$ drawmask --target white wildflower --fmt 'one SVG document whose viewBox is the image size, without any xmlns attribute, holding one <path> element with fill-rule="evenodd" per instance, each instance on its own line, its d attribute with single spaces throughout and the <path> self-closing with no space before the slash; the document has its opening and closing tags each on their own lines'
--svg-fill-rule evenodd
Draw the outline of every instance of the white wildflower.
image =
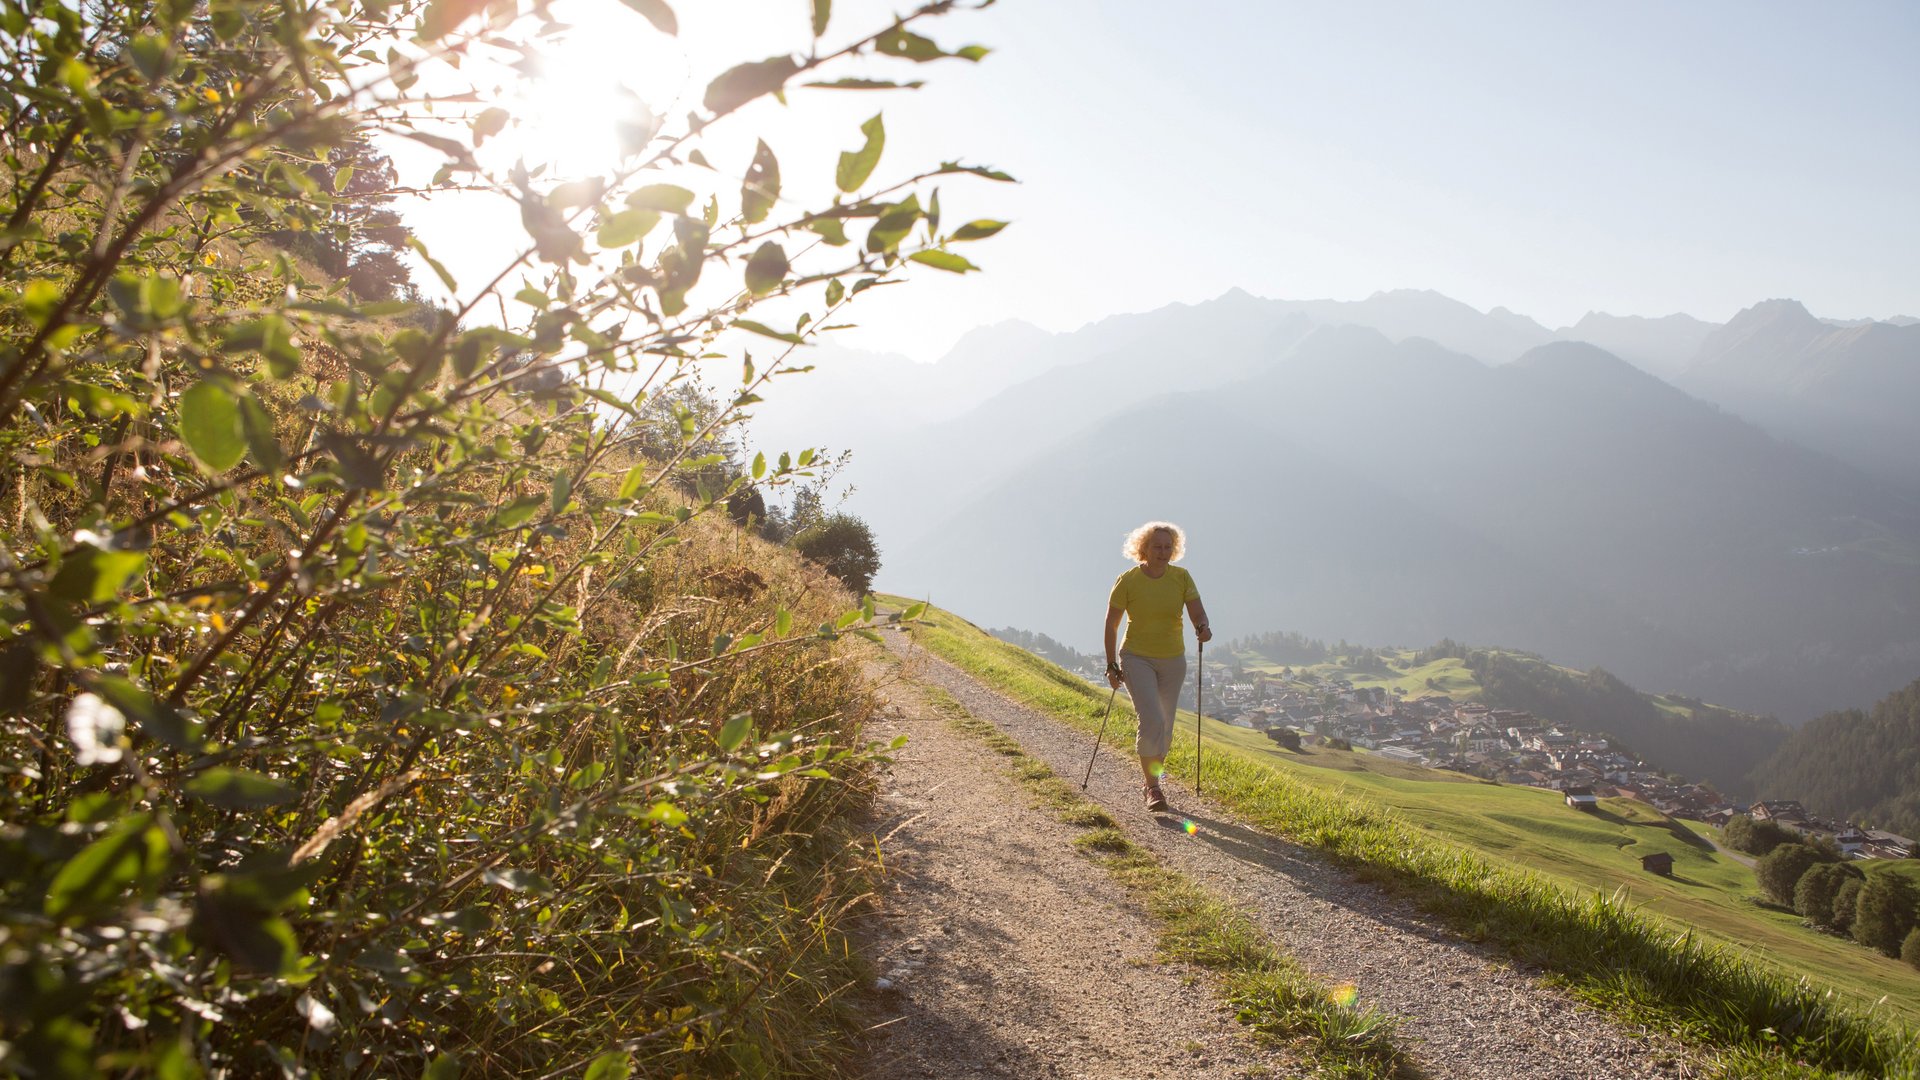
<svg viewBox="0 0 1920 1080">
<path fill-rule="evenodd" d="M 76 761 L 82 765 L 112 764 L 121 760 L 124 752 L 121 744 L 126 728 L 125 715 L 93 693 L 82 693 L 75 698 L 65 715 L 68 733 L 75 746 Z"/>
</svg>

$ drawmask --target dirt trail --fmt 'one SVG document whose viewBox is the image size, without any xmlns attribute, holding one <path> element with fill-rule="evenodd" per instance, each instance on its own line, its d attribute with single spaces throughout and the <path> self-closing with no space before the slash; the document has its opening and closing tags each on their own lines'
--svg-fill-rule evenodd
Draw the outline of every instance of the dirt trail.
<svg viewBox="0 0 1920 1080">
<path fill-rule="evenodd" d="M 889 844 L 908 861 L 907 878 L 890 900 L 896 920 L 881 971 L 899 965 L 932 996 L 905 1001 L 875 1060 L 878 1075 L 1040 1076 L 1292 1075 L 1300 1071 L 1255 1060 L 1207 989 L 1181 986 L 1164 968 L 1136 964 L 1152 953 L 1152 928 L 1098 868 L 1071 854 L 1073 831 L 1028 808 L 992 755 L 931 719 L 907 686 L 889 690 L 907 714 L 888 722 L 916 740 L 894 769 L 896 817 L 923 814 Z M 1148 815 L 1140 805 L 1137 769 L 1131 759 L 1103 748 L 1088 794 L 1113 814 L 1132 838 L 1207 887 L 1248 909 L 1271 938 L 1310 970 L 1334 983 L 1352 983 L 1361 1000 L 1401 1019 L 1401 1037 L 1425 1072 L 1434 1077 L 1612 1079 L 1695 1076 L 1691 1057 L 1669 1039 L 1620 1025 L 1487 951 L 1454 938 L 1437 923 L 1296 845 L 1250 828 L 1170 780 L 1169 798 L 1199 828 L 1191 836 L 1172 818 Z M 894 634 L 887 646 L 905 658 L 904 680 L 938 686 L 1064 776 L 1082 776 L 1091 744 L 1089 737 L 1015 703 Z M 1082 1041 L 1115 1058 L 1109 1067 L 1041 1048 Z M 915 968 L 911 946 L 937 940 L 946 954 L 933 980 L 934 963 Z M 1095 913 L 1093 931 L 1050 928 L 1076 911 Z M 958 1048 L 958 1055 L 929 1061 L 924 1047 Z M 1171 1013 L 1133 1011 L 1177 1000 Z"/>
<path fill-rule="evenodd" d="M 1154 962 L 1156 927 L 1119 885 L 1073 847 L 1079 832 L 1031 805 L 1029 796 L 1007 773 L 1007 759 L 950 727 L 911 683 L 892 680 L 889 668 L 874 671 L 891 703 L 870 731 L 883 739 L 906 733 L 911 741 L 895 755 L 874 821 L 889 866 L 878 914 L 867 921 L 866 946 L 885 985 L 874 997 L 874 1036 L 867 1073 L 873 1077 L 1012 1078 L 1173 1078 L 1202 1080 L 1302 1074 L 1282 1053 L 1256 1044 L 1209 990 L 1197 969 Z"/>
</svg>

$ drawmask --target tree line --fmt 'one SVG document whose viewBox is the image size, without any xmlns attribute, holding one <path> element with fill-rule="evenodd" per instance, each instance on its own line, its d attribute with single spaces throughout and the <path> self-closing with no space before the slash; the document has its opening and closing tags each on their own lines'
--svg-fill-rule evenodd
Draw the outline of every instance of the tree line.
<svg viewBox="0 0 1920 1080">
<path fill-rule="evenodd" d="M 1849 709 L 1826 713 L 1801 728 L 1753 772 L 1754 784 L 1764 798 L 1791 798 L 1802 802 L 1809 810 L 1829 819 L 1854 822 L 1920 838 L 1920 679 L 1884 697 L 1867 710 Z"/>
</svg>

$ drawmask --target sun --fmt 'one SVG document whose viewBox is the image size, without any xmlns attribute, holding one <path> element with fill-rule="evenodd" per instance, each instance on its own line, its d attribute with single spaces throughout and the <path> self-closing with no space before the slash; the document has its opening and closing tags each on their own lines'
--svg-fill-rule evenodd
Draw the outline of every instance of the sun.
<svg viewBox="0 0 1920 1080">
<path fill-rule="evenodd" d="M 552 8 L 568 29 L 539 43 L 513 65 L 497 104 L 512 114 L 510 125 L 489 142 L 483 160 L 546 165 L 556 177 L 606 174 L 669 113 L 684 109 L 686 100 L 697 100 L 699 61 L 688 42 L 652 31 L 622 6 L 599 0 L 565 0 Z"/>
</svg>

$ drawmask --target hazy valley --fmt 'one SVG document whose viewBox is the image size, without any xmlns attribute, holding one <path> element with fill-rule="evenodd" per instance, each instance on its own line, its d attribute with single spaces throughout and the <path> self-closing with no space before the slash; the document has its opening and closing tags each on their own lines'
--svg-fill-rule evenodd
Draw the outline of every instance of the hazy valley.
<svg viewBox="0 0 1920 1080">
<path fill-rule="evenodd" d="M 1192 530 L 1192 566 L 1225 633 L 1293 629 L 1324 638 L 1417 645 L 1447 636 L 1532 650 L 1580 667 L 1603 666 L 1648 689 L 1677 691 L 1797 723 L 1833 707 L 1865 705 L 1912 678 L 1920 658 L 1920 457 L 1887 453 L 1920 362 L 1920 327 L 1905 319 L 1851 326 L 1819 321 L 1790 301 L 1767 301 L 1719 326 L 1682 315 L 1650 320 L 1593 314 L 1557 332 L 1500 308 L 1487 315 L 1431 292 L 1382 293 L 1359 303 L 1262 300 L 1236 290 L 1213 301 L 1108 319 L 1066 335 L 1010 323 L 973 333 L 938 365 L 823 351 L 816 370 L 756 420 L 755 438 L 769 446 L 801 441 L 806 430 L 857 430 L 849 506 L 873 522 L 886 554 L 881 585 L 929 593 L 985 621 L 1021 625 L 1091 649 L 1104 588 L 1121 568 L 1116 540 L 1143 516 L 1167 516 Z M 1832 421 L 1842 397 L 1858 406 L 1843 425 Z M 1764 391 L 1777 409 L 1739 411 Z"/>
</svg>

